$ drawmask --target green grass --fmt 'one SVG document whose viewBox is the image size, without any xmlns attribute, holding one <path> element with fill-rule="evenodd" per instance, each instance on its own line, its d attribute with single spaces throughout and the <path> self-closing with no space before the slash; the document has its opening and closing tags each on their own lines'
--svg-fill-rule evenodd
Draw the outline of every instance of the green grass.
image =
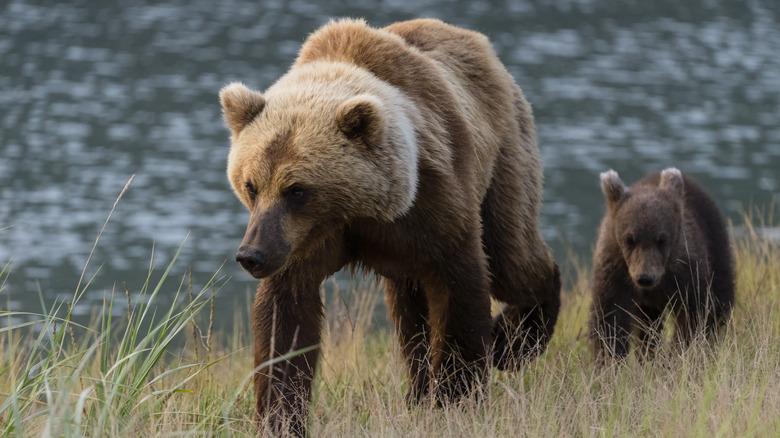
<svg viewBox="0 0 780 438">
<path fill-rule="evenodd" d="M 405 402 L 406 380 L 394 334 L 373 324 L 372 316 L 382 293 L 373 282 L 328 294 L 322 358 L 315 386 L 309 428 L 311 436 L 472 436 L 585 437 L 620 436 L 753 437 L 774 436 L 780 428 L 780 323 L 780 247 L 762 238 L 748 219 L 735 240 L 738 299 L 731 323 L 717 345 L 696 344 L 684 351 L 662 344 L 654 361 L 644 362 L 631 358 L 621 366 L 598 369 L 592 363 L 585 334 L 588 314 L 590 269 L 573 260 L 568 267 L 572 272 L 554 337 L 547 352 L 518 372 L 493 371 L 478 400 L 469 399 L 445 408 L 435 408 L 430 401 L 411 407 Z M 83 280 L 70 302 L 42 303 L 39 315 L 24 314 L 26 323 L 0 325 L 0 430 L 3 436 L 253 436 L 252 352 L 247 320 L 237 317 L 232 328 L 216 333 L 196 328 L 195 321 L 207 321 L 213 309 L 213 294 L 230 285 L 214 280 L 195 294 L 185 273 L 178 281 L 172 275 L 175 258 L 162 274 L 151 273 L 140 291 L 119 290 L 98 309 L 91 324 L 82 327 L 71 320 L 70 312 L 90 283 Z M 122 317 L 113 316 L 112 307 L 138 293 L 142 296 Z M 180 297 L 171 306 L 158 306 L 161 295 Z M 0 272 L 0 295 L 10 270 L 7 264 Z M 14 312 L 0 311 L 0 321 L 16 316 Z M 188 348 L 178 348 L 186 340 Z"/>
</svg>

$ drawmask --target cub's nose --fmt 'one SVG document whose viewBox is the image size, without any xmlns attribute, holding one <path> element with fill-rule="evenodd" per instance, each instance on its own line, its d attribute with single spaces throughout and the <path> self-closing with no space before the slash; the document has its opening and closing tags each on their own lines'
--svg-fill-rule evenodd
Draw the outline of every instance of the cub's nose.
<svg viewBox="0 0 780 438">
<path fill-rule="evenodd" d="M 258 271 L 266 264 L 266 257 L 264 253 L 255 249 L 248 247 L 240 247 L 236 255 L 236 261 L 246 270 L 251 273 Z"/>
<path fill-rule="evenodd" d="M 647 274 L 642 274 L 638 277 L 637 281 L 638 285 L 642 287 L 649 287 L 653 285 L 655 281 L 655 277 L 651 275 Z"/>
</svg>

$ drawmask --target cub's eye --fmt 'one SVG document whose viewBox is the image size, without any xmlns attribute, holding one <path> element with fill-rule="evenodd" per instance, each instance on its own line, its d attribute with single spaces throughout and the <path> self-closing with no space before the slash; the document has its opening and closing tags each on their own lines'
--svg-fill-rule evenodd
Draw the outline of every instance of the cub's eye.
<svg viewBox="0 0 780 438">
<path fill-rule="evenodd" d="M 255 198 L 257 193 L 255 188 L 251 182 L 247 181 L 245 185 L 246 190 L 249 197 L 252 202 Z"/>
<path fill-rule="evenodd" d="M 632 248 L 636 245 L 636 243 L 635 238 L 631 235 L 625 237 L 625 243 L 627 247 Z"/>
<path fill-rule="evenodd" d="M 667 240 L 667 237 L 664 235 L 662 235 L 657 238 L 657 242 L 658 246 L 662 247 L 666 244 Z"/>
<path fill-rule="evenodd" d="M 307 192 L 305 188 L 300 184 L 296 183 L 287 188 L 284 192 L 284 196 L 288 201 L 293 203 L 300 204 L 304 202 L 307 196 Z"/>
</svg>

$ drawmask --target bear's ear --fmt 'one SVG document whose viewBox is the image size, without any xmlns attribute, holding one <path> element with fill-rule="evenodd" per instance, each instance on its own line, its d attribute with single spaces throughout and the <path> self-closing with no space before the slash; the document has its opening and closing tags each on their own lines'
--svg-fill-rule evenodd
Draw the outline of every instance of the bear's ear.
<svg viewBox="0 0 780 438">
<path fill-rule="evenodd" d="M 359 142 L 368 147 L 374 144 L 376 140 L 380 137 L 383 126 L 380 108 L 381 104 L 378 99 L 372 96 L 363 94 L 351 98 L 342 103 L 336 111 L 336 122 L 339 130 L 343 132 L 348 139 Z"/>
<path fill-rule="evenodd" d="M 675 167 L 664 169 L 661 173 L 659 188 L 662 190 L 670 192 L 681 197 L 684 191 L 684 181 L 681 172 Z"/>
<path fill-rule="evenodd" d="M 253 121 L 255 117 L 261 113 L 265 105 L 265 100 L 261 93 L 250 89 L 240 82 L 234 82 L 224 87 L 220 92 L 220 97 L 224 119 L 227 126 L 233 135 L 237 135 L 243 128 Z"/>
<path fill-rule="evenodd" d="M 618 176 L 618 173 L 613 170 L 609 170 L 600 174 L 601 186 L 603 192 L 609 204 L 615 204 L 619 202 L 629 194 L 629 190 Z"/>
</svg>

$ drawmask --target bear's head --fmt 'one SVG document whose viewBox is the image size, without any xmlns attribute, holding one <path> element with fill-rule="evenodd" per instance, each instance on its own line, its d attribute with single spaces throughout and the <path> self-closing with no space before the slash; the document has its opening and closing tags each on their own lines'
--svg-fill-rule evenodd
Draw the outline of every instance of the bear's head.
<svg viewBox="0 0 780 438">
<path fill-rule="evenodd" d="M 621 181 L 617 173 L 612 170 L 601 174 L 601 188 L 607 200 L 608 214 L 611 220 L 613 236 L 627 265 L 633 283 L 640 289 L 651 289 L 658 285 L 675 255 L 681 232 L 684 189 L 683 177 L 677 168 L 667 168 L 661 172 L 658 184 L 636 185 L 630 189 Z"/>
<path fill-rule="evenodd" d="M 417 182 L 417 148 L 414 128 L 408 116 L 414 112 L 408 100 L 398 91 L 367 72 L 342 63 L 313 63 L 292 69 L 262 95 L 237 82 L 224 87 L 220 94 L 225 122 L 231 133 L 231 149 L 228 160 L 228 176 L 235 193 L 251 213 L 247 229 L 236 258 L 251 275 L 260 278 L 274 274 L 295 257 L 302 257 L 356 218 L 371 218 L 382 221 L 392 221 L 406 213 L 413 204 Z"/>
</svg>

